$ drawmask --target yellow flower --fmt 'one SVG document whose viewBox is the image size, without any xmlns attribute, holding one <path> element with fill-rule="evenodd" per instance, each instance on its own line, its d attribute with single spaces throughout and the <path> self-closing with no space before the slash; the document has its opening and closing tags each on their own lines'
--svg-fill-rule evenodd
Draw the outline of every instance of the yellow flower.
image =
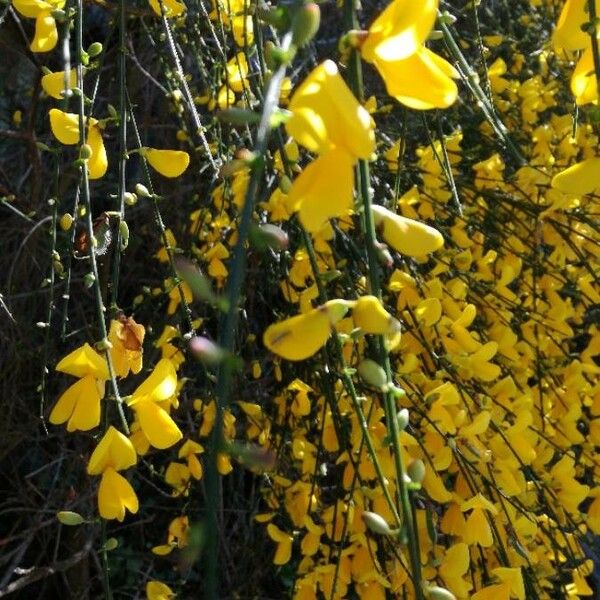
<svg viewBox="0 0 600 600">
<path fill-rule="evenodd" d="M 31 43 L 30 48 L 32 52 L 46 52 L 50 51 L 55 47 L 58 40 L 58 34 L 55 20 L 52 16 L 51 12 L 56 9 L 62 9 L 65 4 L 65 0 L 13 0 L 12 4 L 16 11 L 25 17 L 36 19 L 34 38 Z"/>
<path fill-rule="evenodd" d="M 275 525 L 273 523 L 269 523 L 267 527 L 268 535 L 277 543 L 277 547 L 273 562 L 275 565 L 283 565 L 290 561 L 291 556 L 293 537 L 281 530 Z"/>
<path fill-rule="evenodd" d="M 97 119 L 91 118 L 86 118 L 84 122 L 88 127 L 87 143 L 90 147 L 92 151 L 87 163 L 90 179 L 97 179 L 103 176 L 106 172 L 108 164 L 106 152 Z M 79 115 L 72 113 L 66 113 L 58 109 L 53 108 L 49 111 L 50 123 L 52 132 L 56 139 L 63 144 L 68 145 L 73 145 L 79 143 L 80 139 L 79 130 Z"/>
<path fill-rule="evenodd" d="M 48 73 L 42 77 L 41 82 L 42 87 L 47 94 L 53 98 L 61 100 L 63 98 L 63 94 L 65 90 L 65 71 L 58 71 L 60 72 Z M 67 78 L 67 89 L 71 89 L 77 86 L 76 69 L 71 69 Z"/>
<path fill-rule="evenodd" d="M 158 555 L 167 555 L 175 548 L 183 548 L 188 545 L 189 527 L 189 520 L 187 516 L 181 516 L 172 520 L 168 528 L 167 544 L 153 547 L 152 552 Z"/>
<path fill-rule="evenodd" d="M 580 57 L 572 74 L 570 84 L 571 90 L 575 98 L 577 106 L 597 102 L 598 98 L 598 93 L 592 47 L 590 43 Z"/>
<path fill-rule="evenodd" d="M 187 495 L 188 489 L 188 485 L 190 478 L 190 472 L 187 466 L 184 464 L 176 462 L 171 462 L 168 466 L 165 473 L 165 482 L 175 489 L 173 496 Z"/>
<path fill-rule="evenodd" d="M 92 349 L 90 345 L 86 343 L 62 359 L 56 366 L 56 370 L 81 378 L 78 382 L 70 386 L 61 396 L 51 412 L 49 419 L 52 424 L 61 424 L 68 421 L 66 429 L 70 432 L 76 430 L 87 431 L 98 425 L 100 420 L 100 401 L 104 394 L 105 381 L 109 378 L 108 367 L 105 359 Z"/>
<path fill-rule="evenodd" d="M 303 360 L 313 355 L 325 344 L 331 333 L 333 325 L 343 317 L 348 309 L 349 303 L 342 300 L 332 300 L 304 314 L 298 315 L 277 323 L 270 325 L 264 333 L 263 338 L 264 345 L 272 352 L 288 360 L 298 361 Z"/>
<path fill-rule="evenodd" d="M 361 47 L 361 54 L 366 61 L 374 63 L 377 59 L 388 60 L 399 60 L 407 57 L 416 52 L 427 39 L 429 33 L 435 22 L 439 0 L 425 0 L 421 2 L 414 2 L 410 0 L 394 0 L 382 12 L 369 28 L 368 35 Z"/>
<path fill-rule="evenodd" d="M 456 99 L 458 90 L 453 78 L 458 78 L 458 73 L 452 65 L 425 47 L 424 43 L 435 20 L 437 12 L 438 0 L 428 0 L 422 3 L 415 3 L 408 0 L 394 0 L 380 15 L 372 25 L 361 47 L 361 56 L 368 62 L 374 64 L 384 81 L 389 94 L 405 105 L 418 110 L 449 107 Z"/>
<path fill-rule="evenodd" d="M 285 125 L 287 132 L 310 151 L 322 154 L 334 147 L 345 149 L 352 157 L 366 159 L 371 157 L 375 147 L 374 128 L 372 119 L 366 109 L 360 105 L 340 75 L 334 61 L 326 60 L 312 71 L 294 93 L 289 106 L 292 116 Z"/>
<path fill-rule="evenodd" d="M 204 452 L 204 448 L 197 442 L 188 439 L 180 448 L 178 454 L 178 458 L 186 458 L 188 468 L 190 473 L 196 480 L 200 480 L 202 476 L 202 465 L 196 455 Z"/>
<path fill-rule="evenodd" d="M 354 162 L 353 158 L 343 149 L 334 148 L 309 164 L 294 182 L 288 196 L 287 206 L 290 211 L 299 211 L 300 223 L 310 232 L 317 232 L 327 223 L 328 219 L 345 215 L 352 208 L 354 180 L 353 166 Z"/>
<path fill-rule="evenodd" d="M 135 374 L 139 373 L 142 367 L 142 346 L 145 334 L 145 328 L 140 324 L 136 323 L 132 317 L 121 316 L 118 320 L 112 320 L 111 323 L 108 337 L 112 345 L 111 354 L 115 374 L 120 377 L 126 377 L 130 371 Z"/>
<path fill-rule="evenodd" d="M 553 177 L 551 184 L 552 187 L 566 193 L 579 196 L 593 192 L 595 189 L 600 188 L 600 157 L 596 157 L 581 161 L 562 171 Z"/>
<path fill-rule="evenodd" d="M 110 426 L 97 446 L 92 454 L 88 463 L 87 470 L 88 474 L 93 475 L 101 475 L 106 469 L 111 468 L 117 471 L 126 469 L 134 465 L 137 461 L 137 456 L 132 443 L 128 438 L 114 427 Z"/>
<path fill-rule="evenodd" d="M 123 521 L 126 509 L 135 515 L 139 508 L 139 502 L 134 490 L 127 480 L 122 476 L 112 467 L 107 467 L 103 473 L 98 491 L 98 501 L 99 513 L 101 517 L 108 520 L 115 519 L 119 521 Z"/>
<path fill-rule="evenodd" d="M 148 582 L 146 586 L 146 594 L 148 600 L 170 600 L 176 596 L 174 592 L 165 584 L 159 581 L 154 580 Z"/>
<path fill-rule="evenodd" d="M 373 205 L 372 210 L 374 222 L 381 230 L 383 238 L 394 250 L 411 257 L 420 257 L 433 252 L 443 246 L 444 242 L 442 234 L 437 230 L 419 221 L 412 220 L 397 214 L 379 205 Z"/>
<path fill-rule="evenodd" d="M 149 3 L 152 9 L 158 16 L 162 16 L 161 8 L 161 4 L 164 11 L 165 16 L 169 18 L 180 16 L 182 14 L 183 14 L 186 8 L 184 4 L 178 0 L 161 0 L 159 3 L 159 0 L 149 0 Z"/>
<path fill-rule="evenodd" d="M 180 176 L 188 167 L 190 160 L 189 154 L 187 152 L 175 150 L 161 150 L 150 148 L 145 148 L 142 153 L 145 157 L 152 168 L 162 175 L 169 178 L 175 178 Z"/>
<path fill-rule="evenodd" d="M 86 375 L 68 388 L 61 396 L 54 407 L 49 417 L 49 422 L 56 425 L 67 422 L 67 431 L 71 432 L 76 430 L 87 431 L 97 426 L 100 421 L 100 401 L 104 394 L 104 380 L 97 379 L 92 375 Z"/>
<path fill-rule="evenodd" d="M 163 449 L 170 447 L 182 438 L 182 433 L 166 410 L 156 403 L 170 399 L 175 393 L 177 385 L 177 375 L 172 362 L 168 359 L 161 359 L 151 374 L 134 392 L 128 404 L 135 412 L 141 429 L 151 445 L 156 448 Z"/>
<path fill-rule="evenodd" d="M 78 377 L 82 377 L 90 375 L 96 378 L 105 380 L 109 379 L 108 367 L 105 359 L 101 356 L 87 343 L 78 348 L 59 361 L 55 368 L 58 371 Z"/>
<path fill-rule="evenodd" d="M 358 298 L 353 307 L 352 316 L 355 326 L 361 328 L 365 333 L 381 335 L 400 331 L 400 323 L 390 314 L 385 309 L 378 298 L 371 295 Z"/>
<path fill-rule="evenodd" d="M 564 4 L 552 37 L 552 40 L 555 50 L 563 49 L 568 50 L 580 50 L 586 47 L 590 42 L 590 37 L 588 33 L 582 30 L 582 25 L 590 21 L 590 17 L 587 11 L 588 0 L 567 0 Z M 597 14 L 600 13 L 600 0 L 595 0 Z"/>
</svg>

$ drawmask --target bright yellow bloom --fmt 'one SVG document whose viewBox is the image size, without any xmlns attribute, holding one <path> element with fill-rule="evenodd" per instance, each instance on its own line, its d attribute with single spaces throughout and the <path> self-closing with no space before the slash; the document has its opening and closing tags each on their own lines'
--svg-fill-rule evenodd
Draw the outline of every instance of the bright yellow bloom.
<svg viewBox="0 0 600 600">
<path fill-rule="evenodd" d="M 72 375 L 79 378 L 90 375 L 96 378 L 105 380 L 109 379 L 108 366 L 105 359 L 100 355 L 87 343 L 75 350 L 59 361 L 55 368 L 57 371 Z"/>
<path fill-rule="evenodd" d="M 76 430 L 87 431 L 97 426 L 100 421 L 100 401 L 104 394 L 105 380 L 97 379 L 92 375 L 85 375 L 65 391 L 58 400 L 49 417 L 49 422 L 56 425 L 67 422 L 67 431 L 71 432 Z"/>
<path fill-rule="evenodd" d="M 162 16 L 161 9 L 161 4 L 164 11 L 165 16 L 169 18 L 180 16 L 186 10 L 185 4 L 179 0 L 161 0 L 159 3 L 159 0 L 149 0 L 149 3 L 152 9 L 158 16 Z"/>
<path fill-rule="evenodd" d="M 590 43 L 580 57 L 572 74 L 570 84 L 571 90 L 575 98 L 577 105 L 584 105 L 590 103 L 594 103 L 598 101 L 598 93 L 592 48 Z"/>
<path fill-rule="evenodd" d="M 386 311 L 378 298 L 371 295 L 361 297 L 355 302 L 352 312 L 352 316 L 355 325 L 361 329 L 366 333 L 380 335 L 398 332 L 400 329 L 400 323 Z"/>
<path fill-rule="evenodd" d="M 587 11 L 588 0 L 567 0 L 564 4 L 552 37 L 552 40 L 555 50 L 563 49 L 568 50 L 580 50 L 586 47 L 590 42 L 590 35 L 586 32 L 582 30 L 582 25 L 590 21 L 590 17 Z M 600 0 L 595 0 L 597 14 L 600 13 Z"/>
<path fill-rule="evenodd" d="M 42 77 L 41 82 L 42 87 L 47 94 L 53 98 L 62 100 L 65 89 L 65 71 L 58 71 L 60 72 L 48 73 Z M 67 79 L 67 89 L 71 89 L 77 86 L 76 69 L 71 69 Z"/>
<path fill-rule="evenodd" d="M 84 122 L 88 127 L 87 143 L 90 147 L 92 151 L 91 155 L 87 162 L 90 179 L 97 179 L 103 176 L 106 172 L 108 164 L 106 152 L 97 119 L 91 118 L 86 118 Z M 72 113 L 66 113 L 58 109 L 53 108 L 49 111 L 50 123 L 52 132 L 56 139 L 63 144 L 68 145 L 73 145 L 79 143 L 80 139 L 79 130 L 79 115 Z"/>
<path fill-rule="evenodd" d="M 288 360 L 300 361 L 313 355 L 325 344 L 331 333 L 333 325 L 343 317 L 348 309 L 349 303 L 342 300 L 332 300 L 306 313 L 298 315 L 277 323 L 270 325 L 264 333 L 263 338 L 264 345 L 272 352 Z"/>
<path fill-rule="evenodd" d="M 159 449 L 164 449 L 170 447 L 182 438 L 182 433 L 166 410 L 156 403 L 167 400 L 175 394 L 177 383 L 177 375 L 172 362 L 168 359 L 161 359 L 151 374 L 134 392 L 128 404 L 135 412 L 141 429 L 151 445 Z"/>
<path fill-rule="evenodd" d="M 411 257 L 420 257 L 433 252 L 443 246 L 444 242 L 443 237 L 439 231 L 419 221 L 412 220 L 397 214 L 379 205 L 372 205 L 373 218 L 376 226 L 381 229 L 383 238 L 394 250 Z"/>
<path fill-rule="evenodd" d="M 283 565 L 290 561 L 291 556 L 293 537 L 280 529 L 271 522 L 267 527 L 268 535 L 277 543 L 277 547 L 273 562 L 275 565 Z"/>
<path fill-rule="evenodd" d="M 364 107 L 360 105 L 340 75 L 334 61 L 326 60 L 312 71 L 294 93 L 289 106 L 292 116 L 285 125 L 287 132 L 310 151 L 321 154 L 328 152 L 333 147 L 344 149 L 355 158 L 369 159 L 375 148 L 374 128 L 372 119 Z"/>
<path fill-rule="evenodd" d="M 187 466 L 187 465 L 177 462 L 171 462 L 168 466 L 165 473 L 165 482 L 175 489 L 173 496 L 187 495 L 188 491 L 188 486 L 191 474 Z"/>
<path fill-rule="evenodd" d="M 425 0 L 421 2 L 414 2 L 410 0 L 394 0 L 387 6 L 372 24 L 369 29 L 367 38 L 361 47 L 361 54 L 366 61 L 374 63 L 377 59 L 386 60 L 400 60 L 407 57 L 416 52 L 427 39 L 429 33 L 435 22 L 439 0 Z"/>
<path fill-rule="evenodd" d="M 289 211 L 299 211 L 300 221 L 307 231 L 313 233 L 318 231 L 326 224 L 329 219 L 346 215 L 352 207 L 353 200 L 354 175 L 353 170 L 354 158 L 342 149 L 334 148 L 309 164 L 294 182 L 288 196 L 287 206 Z"/>
<path fill-rule="evenodd" d="M 65 4 L 65 0 L 13 0 L 12 4 L 16 11 L 25 17 L 36 19 L 34 38 L 31 43 L 30 48 L 32 52 L 46 52 L 50 51 L 55 47 L 58 40 L 58 34 L 55 20 L 51 13 L 54 9 L 62 9 Z"/>
<path fill-rule="evenodd" d="M 115 519 L 119 521 L 123 521 L 126 509 L 135 515 L 139 508 L 139 502 L 134 490 L 127 480 L 112 467 L 109 467 L 103 472 L 98 491 L 98 501 L 99 513 L 101 517 L 108 520 Z"/>
<path fill-rule="evenodd" d="M 190 473 L 196 480 L 200 480 L 203 472 L 201 463 L 196 455 L 204 452 L 204 448 L 197 442 L 188 439 L 180 448 L 178 454 L 178 458 L 185 458 L 187 461 L 187 465 Z"/>
<path fill-rule="evenodd" d="M 600 157 L 595 157 L 584 160 L 573 165 L 554 176 L 551 183 L 552 187 L 566 193 L 579 196 L 593 192 L 595 189 L 600 188 Z"/>
<path fill-rule="evenodd" d="M 143 154 L 152 168 L 162 175 L 169 178 L 175 178 L 180 176 L 188 167 L 190 160 L 189 154 L 187 152 L 175 150 L 162 150 L 150 148 L 146 148 L 143 152 Z"/>
<path fill-rule="evenodd" d="M 104 394 L 104 385 L 109 376 L 106 360 L 93 350 L 89 344 L 85 344 L 62 359 L 56 366 L 56 370 L 81 378 L 78 382 L 70 386 L 61 396 L 54 407 L 49 417 L 51 424 L 61 424 L 68 421 L 67 426 L 68 431 L 80 430 L 87 431 L 98 425 L 100 420 L 100 401 Z"/>
<path fill-rule="evenodd" d="M 153 547 L 151 551 L 155 554 L 163 556 L 171 553 L 174 548 L 183 548 L 188 545 L 189 529 L 189 520 L 187 516 L 181 516 L 172 520 L 168 528 L 167 544 Z"/>
<path fill-rule="evenodd" d="M 154 580 L 148 582 L 146 586 L 146 590 L 147 600 L 172 600 L 176 596 L 174 592 L 165 584 L 159 581 Z"/>
<path fill-rule="evenodd" d="M 428 0 L 422 3 L 415 3 L 408 0 L 394 0 L 373 23 L 361 48 L 361 56 L 376 67 L 384 81 L 389 94 L 405 105 L 418 110 L 449 107 L 456 99 L 458 91 L 453 78 L 458 78 L 458 73 L 452 65 L 425 47 L 424 43 L 436 19 L 438 0 Z"/>
<path fill-rule="evenodd" d="M 123 316 L 120 319 L 111 321 L 109 336 L 109 340 L 112 345 L 111 352 L 111 356 L 115 373 L 118 377 L 126 377 L 130 371 L 136 374 L 140 372 L 142 367 L 142 347 L 145 334 L 145 328 L 140 324 L 136 323 L 132 317 L 127 318 Z"/>
<path fill-rule="evenodd" d="M 136 464 L 137 460 L 137 456 L 132 443 L 128 438 L 114 427 L 110 426 L 97 446 L 92 454 L 88 463 L 87 470 L 88 474 L 93 475 L 99 475 L 109 468 L 119 471 L 124 470 Z"/>
</svg>

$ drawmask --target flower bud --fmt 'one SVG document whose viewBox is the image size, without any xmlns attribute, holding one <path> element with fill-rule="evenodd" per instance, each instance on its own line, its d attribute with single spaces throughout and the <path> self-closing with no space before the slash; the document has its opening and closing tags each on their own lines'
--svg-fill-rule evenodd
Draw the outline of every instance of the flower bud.
<svg viewBox="0 0 600 600">
<path fill-rule="evenodd" d="M 65 525 L 72 526 L 76 526 L 85 523 L 84 518 L 78 513 L 70 511 L 61 511 L 57 513 L 57 518 L 59 522 Z"/>
<path fill-rule="evenodd" d="M 266 223 L 252 227 L 250 234 L 250 238 L 251 244 L 259 250 L 263 251 L 267 248 L 270 248 L 276 251 L 282 251 L 288 248 L 289 244 L 289 239 L 287 234 L 281 227 L 271 224 Z"/>
<path fill-rule="evenodd" d="M 439 587 L 441 586 L 426 586 L 423 588 L 423 592 L 427 600 L 456 600 L 455 595 L 445 588 Z"/>
<path fill-rule="evenodd" d="M 302 47 L 309 43 L 315 36 L 320 26 L 320 8 L 315 2 L 310 2 L 297 9 L 294 15 L 292 26 L 292 43 L 299 47 Z"/>
<path fill-rule="evenodd" d="M 376 361 L 369 359 L 364 359 L 358 366 L 358 374 L 366 383 L 378 389 L 383 390 L 387 385 L 388 380 L 384 369 Z"/>
<path fill-rule="evenodd" d="M 393 531 L 383 517 L 376 513 L 367 511 L 362 512 L 362 518 L 365 524 L 370 531 L 377 534 L 384 535 L 392 535 Z"/>
<path fill-rule="evenodd" d="M 132 206 L 136 204 L 138 199 L 137 195 L 135 193 L 129 192 L 125 192 L 124 195 L 124 201 L 128 206 Z"/>
<path fill-rule="evenodd" d="M 59 222 L 59 224 L 60 228 L 64 231 L 68 231 L 72 226 L 74 221 L 73 216 L 69 213 L 65 213 L 60 217 Z"/>
<path fill-rule="evenodd" d="M 94 42 L 88 47 L 87 52 L 87 53 L 91 59 L 97 56 L 103 51 L 103 47 L 102 43 L 98 42 Z"/>
<path fill-rule="evenodd" d="M 403 431 L 407 426 L 409 422 L 409 412 L 407 408 L 403 408 L 397 413 L 396 418 L 399 431 Z"/>
<path fill-rule="evenodd" d="M 102 548 L 102 550 L 108 552 L 114 550 L 118 547 L 119 544 L 117 539 L 113 537 L 107 539 Z"/>
<path fill-rule="evenodd" d="M 224 350 L 207 338 L 202 336 L 194 336 L 189 343 L 189 347 L 190 351 L 195 358 L 206 365 L 215 365 L 221 362 L 225 355 Z"/>
<path fill-rule="evenodd" d="M 147 187 L 140 183 L 135 184 L 135 193 L 138 197 L 149 198 L 152 196 Z"/>
<path fill-rule="evenodd" d="M 407 473 L 413 483 L 421 484 L 425 476 L 425 472 L 426 468 L 424 462 L 420 459 L 414 459 L 409 465 L 407 469 Z"/>
<path fill-rule="evenodd" d="M 93 154 L 93 150 L 89 144 L 83 144 L 80 148 L 80 150 L 79 155 L 81 159 L 86 160 L 91 158 Z"/>
<path fill-rule="evenodd" d="M 121 242 L 120 246 L 121 252 L 127 248 L 129 241 L 129 229 L 128 224 L 123 219 L 119 224 L 119 231 L 121 238 Z"/>
</svg>

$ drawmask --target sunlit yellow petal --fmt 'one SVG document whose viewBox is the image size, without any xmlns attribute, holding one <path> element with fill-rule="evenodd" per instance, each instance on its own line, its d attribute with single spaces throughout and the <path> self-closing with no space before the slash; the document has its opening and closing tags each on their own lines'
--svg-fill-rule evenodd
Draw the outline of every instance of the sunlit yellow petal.
<svg viewBox="0 0 600 600">
<path fill-rule="evenodd" d="M 416 257 L 423 256 L 441 248 L 444 243 L 443 237 L 439 231 L 423 223 L 398 215 L 379 205 L 372 205 L 373 216 L 376 226 L 381 228 L 383 237 L 386 243 L 399 252 L 406 255 Z"/>
<path fill-rule="evenodd" d="M 66 113 L 58 109 L 53 108 L 49 112 L 51 128 L 53 134 L 58 141 L 66 145 L 78 144 L 80 138 L 79 133 L 79 115 L 72 113 Z"/>
<path fill-rule="evenodd" d="M 102 177 L 106 172 L 108 165 L 107 155 L 102 136 L 99 127 L 96 125 L 90 125 L 88 133 L 87 142 L 92 150 L 92 156 L 88 159 L 87 164 L 90 179 L 97 179 Z"/>
<path fill-rule="evenodd" d="M 163 401 L 168 399 L 175 393 L 177 385 L 177 374 L 172 362 L 168 359 L 160 359 L 150 376 L 133 392 L 131 405 L 133 405 L 137 400 L 144 399 L 149 399 L 155 401 Z"/>
<path fill-rule="evenodd" d="M 288 211 L 298 210 L 301 223 L 309 232 L 315 232 L 321 229 L 329 219 L 345 215 L 352 208 L 354 180 L 353 166 L 354 160 L 345 150 L 334 148 L 309 164 L 294 182 L 288 196 Z"/>
<path fill-rule="evenodd" d="M 93 475 L 98 475 L 110 467 L 117 471 L 126 469 L 134 465 L 137 461 L 137 456 L 132 442 L 123 434 L 114 427 L 110 426 L 94 450 L 88 463 L 87 470 L 88 474 Z"/>
<path fill-rule="evenodd" d="M 182 433 L 176 424 L 166 411 L 160 407 L 155 402 L 148 400 L 143 400 L 133 406 L 141 427 L 146 437 L 152 446 L 159 449 L 164 449 L 173 445 L 182 438 Z"/>
<path fill-rule="evenodd" d="M 109 379 L 108 365 L 105 358 L 98 354 L 88 343 L 84 343 L 83 345 L 72 352 L 59 361 L 55 368 L 58 371 L 72 375 L 76 377 L 83 377 L 86 375 L 92 375 L 97 378 L 102 379 Z"/>
<path fill-rule="evenodd" d="M 63 70 L 55 73 L 49 73 L 43 76 L 41 80 L 41 83 L 44 90 L 48 95 L 56 99 L 62 99 L 65 88 L 65 74 Z M 77 83 L 76 71 L 75 69 L 71 69 L 67 78 L 67 89 L 75 88 Z"/>
<path fill-rule="evenodd" d="M 55 47 L 58 40 L 58 34 L 55 20 L 49 12 L 43 12 L 36 17 L 35 32 L 34 38 L 31 43 L 30 48 L 32 52 L 37 52 L 41 53 L 50 51 Z"/>
<path fill-rule="evenodd" d="M 584 160 L 573 165 L 554 176 L 551 183 L 552 187 L 566 193 L 579 196 L 593 192 L 595 189 L 600 188 L 600 157 L 597 157 Z"/>
<path fill-rule="evenodd" d="M 343 148 L 356 158 L 369 159 L 374 150 L 375 144 L 372 120 L 366 109 L 359 104 L 339 73 L 334 61 L 326 60 L 312 71 L 295 92 L 288 106 L 293 116 L 286 122 L 286 129 L 298 142 L 313 152 L 324 153 L 334 147 Z"/>
<path fill-rule="evenodd" d="M 109 467 L 102 475 L 98 491 L 98 501 L 99 513 L 101 517 L 108 520 L 115 519 L 119 521 L 123 521 L 126 509 L 134 514 L 138 512 L 139 506 L 138 498 L 129 482 L 122 476 L 113 469 Z"/>
<path fill-rule="evenodd" d="M 166 177 L 173 178 L 180 176 L 188 167 L 190 160 L 189 154 L 187 152 L 175 150 L 161 150 L 149 148 L 144 153 L 148 162 L 157 172 Z"/>
</svg>

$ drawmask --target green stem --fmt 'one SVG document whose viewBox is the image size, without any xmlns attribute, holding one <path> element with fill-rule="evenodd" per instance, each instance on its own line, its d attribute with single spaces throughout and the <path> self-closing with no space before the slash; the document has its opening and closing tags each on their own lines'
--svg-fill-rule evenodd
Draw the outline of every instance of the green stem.
<svg viewBox="0 0 600 600">
<path fill-rule="evenodd" d="M 280 90 L 286 70 L 286 64 L 281 64 L 269 81 L 265 96 L 261 120 L 258 126 L 254 148 L 254 159 L 251 169 L 251 175 L 238 228 L 238 238 L 232 253 L 232 260 L 226 290 L 228 309 L 221 319 L 220 323 L 218 341 L 228 356 L 232 356 L 239 315 L 238 313 L 242 288 L 245 279 L 247 259 L 246 247 L 256 199 L 263 174 L 271 129 L 271 117 L 278 105 Z M 208 463 L 206 477 L 207 496 L 206 549 L 206 597 L 210 600 L 218 599 L 218 562 L 219 536 L 217 520 L 217 513 L 219 505 L 219 476 L 217 466 L 218 455 L 224 445 L 223 432 L 223 411 L 228 406 L 233 374 L 233 365 L 231 360 L 225 359 L 219 368 L 217 386 L 217 411 L 211 439 L 211 459 Z M 284 53 L 291 47 L 291 34 L 287 33 L 282 40 L 281 47 Z"/>
<path fill-rule="evenodd" d="M 86 143 L 86 121 L 83 88 L 83 65 L 81 61 L 83 50 L 83 0 L 77 0 L 77 7 L 75 28 L 76 32 L 76 59 L 77 85 L 80 91 L 78 99 L 79 133 L 81 146 Z M 105 311 L 100 284 L 94 244 L 90 243 L 88 255 L 91 269 L 91 273 L 94 279 L 92 287 L 94 291 L 98 324 L 101 340 L 105 344 L 108 340 L 105 318 Z M 87 166 L 82 166 L 81 171 L 81 187 L 84 206 L 86 211 L 85 221 L 88 239 L 92 242 L 94 237 L 90 187 Z M 125 433 L 129 435 L 129 429 L 122 405 L 122 399 L 120 395 L 110 352 L 107 348 L 104 353 L 107 362 L 112 390 L 115 398 L 122 426 Z"/>
<path fill-rule="evenodd" d="M 127 145 L 127 122 L 128 116 L 126 98 L 126 19 L 125 0 L 119 0 L 119 50 L 118 67 L 119 89 L 119 152 L 118 179 L 118 195 L 120 222 L 124 219 L 125 206 L 126 178 Z M 110 303 L 111 316 L 115 316 L 118 305 L 118 289 L 121 258 L 121 230 L 119 226 L 116 237 L 114 259 L 112 273 Z"/>
<path fill-rule="evenodd" d="M 400 504 L 407 538 L 415 596 L 416 600 L 423 600 L 420 554 L 417 527 L 413 517 L 412 503 L 405 480 L 406 472 L 403 455 L 399 440 L 400 431 L 396 417 L 397 409 L 394 395 L 386 391 L 383 396 L 388 432 L 391 438 L 396 475 L 397 496 Z M 359 196 L 362 203 L 364 234 L 366 239 L 369 276 L 371 293 L 381 299 L 380 268 L 376 248 L 376 232 L 371 209 L 371 186 L 369 166 L 367 160 L 358 160 L 358 178 Z M 364 88 L 360 54 L 354 49 L 351 56 L 350 70 L 351 86 L 359 102 L 364 102 Z M 385 371 L 388 381 L 392 381 L 392 374 L 390 362 L 383 338 L 378 336 L 376 347 L 378 358 Z M 359 29 L 354 0 L 344 0 L 346 25 L 348 29 Z"/>
</svg>

